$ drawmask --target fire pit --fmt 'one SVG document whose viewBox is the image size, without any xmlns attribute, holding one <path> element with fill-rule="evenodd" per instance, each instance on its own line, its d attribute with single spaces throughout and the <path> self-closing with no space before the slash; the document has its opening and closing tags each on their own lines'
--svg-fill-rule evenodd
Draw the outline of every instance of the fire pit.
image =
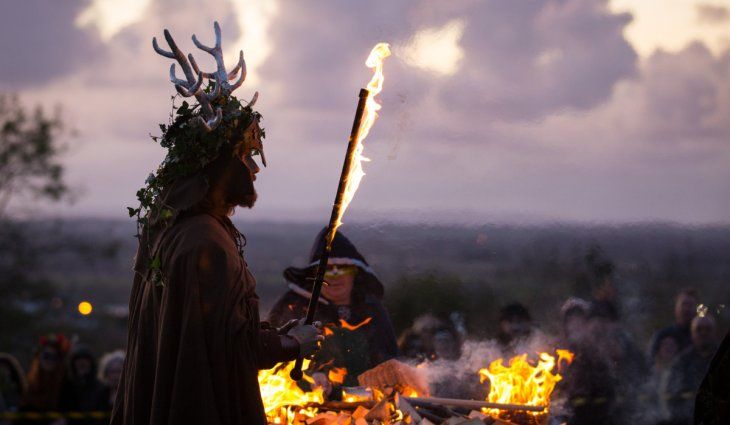
<svg viewBox="0 0 730 425">
<path fill-rule="evenodd" d="M 549 418 L 551 397 L 554 387 L 562 378 L 558 371 L 559 367 L 572 361 L 572 353 L 566 350 L 556 350 L 557 356 L 539 352 L 537 361 L 530 361 L 527 354 L 516 356 L 505 362 L 500 358 L 490 363 L 488 367 L 478 371 L 481 381 L 490 388 L 487 400 L 467 400 L 420 396 L 409 389 L 406 397 L 398 388 L 349 390 L 342 401 L 326 401 L 321 388 L 305 392 L 289 375 L 294 363 L 282 364 L 269 371 L 260 372 L 259 381 L 268 422 L 272 424 L 291 425 L 352 425 L 413 423 L 432 424 L 545 424 Z M 312 385 L 314 381 L 304 374 L 304 380 Z M 305 360 L 304 369 L 309 364 Z"/>
</svg>

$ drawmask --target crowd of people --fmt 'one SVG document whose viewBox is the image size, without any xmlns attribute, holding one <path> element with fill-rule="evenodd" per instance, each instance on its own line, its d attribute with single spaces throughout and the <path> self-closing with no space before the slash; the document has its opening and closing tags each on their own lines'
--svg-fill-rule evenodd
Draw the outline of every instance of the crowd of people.
<svg viewBox="0 0 730 425">
<path fill-rule="evenodd" d="M 572 363 L 560 371 L 563 376 L 556 389 L 554 399 L 563 401 L 564 405 L 554 413 L 567 424 L 619 424 L 634 423 L 660 425 L 692 424 L 695 413 L 695 399 L 719 346 L 719 332 L 716 320 L 709 314 L 697 314 L 698 293 L 688 287 L 677 294 L 675 308 L 675 323 L 655 332 L 647 349 L 643 350 L 623 327 L 616 307 L 611 302 L 570 297 L 561 307 L 561 335 L 544 335 L 533 321 L 528 309 L 520 303 L 507 304 L 500 310 L 499 329 L 493 339 L 504 358 L 530 351 L 526 347 L 561 348 L 570 350 L 574 355 Z M 459 361 L 459 349 L 464 343 L 464 335 L 448 320 L 426 315 L 416 320 L 412 328 L 402 333 L 399 343 L 402 356 L 418 361 L 441 359 Z M 483 388 L 465 381 L 459 383 L 455 394 L 453 382 L 445 386 L 450 393 L 437 395 L 476 399 Z M 439 392 L 438 383 L 431 382 L 431 388 Z"/>
<path fill-rule="evenodd" d="M 541 345 L 569 349 L 575 358 L 563 374 L 554 396 L 565 404 L 554 413 L 569 424 L 692 424 L 695 398 L 719 344 L 718 326 L 711 314 L 698 314 L 699 295 L 694 289 L 683 289 L 676 297 L 674 323 L 656 332 L 644 351 L 622 327 L 619 310 L 606 288 L 601 288 L 594 299 L 568 298 L 560 309 L 561 335 L 545 335 L 532 319 L 529 309 L 519 302 L 509 303 L 499 311 L 499 330 L 494 336 L 494 343 L 505 358 L 522 352 L 529 341 L 539 338 Z M 326 338 L 306 371 L 331 400 L 340 399 L 343 388 L 363 384 L 362 376 L 380 379 L 373 371 L 384 365 L 442 361 L 458 361 L 468 336 L 458 313 L 446 318 L 425 314 L 397 337 L 383 302 L 385 288 L 364 257 L 344 235 L 336 233 L 316 318 L 324 324 Z M 87 412 L 91 414 L 31 422 L 59 425 L 108 423 L 124 361 L 124 351 L 107 352 L 98 360 L 85 345 L 72 342 L 62 335 L 41 336 L 26 374 L 14 357 L 0 353 L 0 412 Z M 309 264 L 303 268 L 289 267 L 284 273 L 288 288 L 268 314 L 271 326 L 284 326 L 305 315 L 315 269 L 322 251 L 323 234 L 319 234 L 313 248 Z M 447 385 L 431 382 L 425 384 L 433 395 L 475 398 L 484 396 L 484 386 L 465 381 Z M 25 423 L 23 419 L 6 419 L 0 423 Z M 379 382 L 394 384 L 425 385 L 411 382 Z M 387 379 L 401 379 L 392 372 Z"/>
<path fill-rule="evenodd" d="M 529 309 L 518 301 L 501 307 L 499 318 L 499 329 L 493 339 L 503 358 L 526 352 L 526 347 L 565 348 L 574 353 L 574 361 L 563 373 L 564 377 L 556 390 L 556 399 L 564 399 L 565 405 L 558 413 L 567 424 L 616 424 L 635 423 L 663 425 L 692 423 L 696 396 L 719 344 L 719 329 L 713 316 L 700 308 L 699 294 L 692 288 L 683 289 L 676 296 L 674 323 L 656 332 L 646 349 L 635 342 L 623 325 L 613 282 L 607 272 L 590 299 L 569 297 L 560 308 L 561 335 L 545 335 L 533 321 Z M 342 394 L 339 387 L 366 383 L 398 384 L 399 374 L 392 371 L 392 361 L 412 364 L 437 360 L 458 361 L 467 336 L 458 313 L 444 319 L 425 313 L 396 339 L 388 314 L 382 303 L 384 292 L 383 286 L 363 256 L 349 240 L 338 233 L 334 242 L 317 315 L 317 320 L 330 325 L 322 350 L 316 354 L 310 368 L 317 384 L 323 386 L 329 398 L 336 399 Z M 309 265 L 304 268 L 288 268 L 284 274 L 289 288 L 270 312 L 268 319 L 274 326 L 304 315 L 322 242 L 321 233 L 311 252 Z M 432 394 L 465 398 L 483 398 L 485 387 L 465 379 L 456 383 L 450 378 L 448 383 L 429 382 Z M 329 382 L 330 370 L 347 369 L 348 375 L 341 382 Z M 381 365 L 386 365 L 382 373 L 376 373 Z M 405 382 L 417 387 L 418 382 Z"/>
<path fill-rule="evenodd" d="M 40 337 L 26 374 L 15 357 L 4 353 L 0 353 L 0 413 L 18 415 L 0 418 L 0 424 L 21 423 L 64 425 L 92 425 L 108 423 L 108 415 L 112 408 L 124 360 L 124 352 L 119 350 L 103 354 L 98 360 L 91 350 L 83 344 L 73 343 L 62 334 L 51 334 Z M 36 418 L 22 413 L 49 413 L 74 413 L 73 417 L 52 417 Z"/>
</svg>

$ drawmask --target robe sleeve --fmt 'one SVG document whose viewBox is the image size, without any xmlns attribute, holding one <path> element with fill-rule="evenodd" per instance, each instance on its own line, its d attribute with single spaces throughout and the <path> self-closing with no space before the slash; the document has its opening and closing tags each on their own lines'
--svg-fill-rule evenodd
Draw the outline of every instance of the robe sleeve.
<svg viewBox="0 0 730 425">
<path fill-rule="evenodd" d="M 271 327 L 268 322 L 262 322 L 259 334 L 260 343 L 257 355 L 257 369 L 269 369 L 281 362 L 290 361 L 296 359 L 299 353 L 299 345 L 297 341 L 290 337 L 279 335 L 277 330 Z"/>
</svg>

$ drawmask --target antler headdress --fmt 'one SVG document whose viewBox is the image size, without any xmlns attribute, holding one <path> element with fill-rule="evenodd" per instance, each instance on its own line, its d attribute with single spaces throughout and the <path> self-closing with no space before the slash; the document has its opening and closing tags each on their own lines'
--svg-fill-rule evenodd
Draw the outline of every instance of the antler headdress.
<svg viewBox="0 0 730 425">
<path fill-rule="evenodd" d="M 145 275 L 148 271 L 155 271 L 155 281 L 160 280 L 159 269 L 160 261 L 155 245 L 164 231 L 180 212 L 190 208 L 203 199 L 208 191 L 207 177 L 201 171 L 224 152 L 237 156 L 260 155 L 262 164 L 266 165 L 262 141 L 265 134 L 259 125 L 262 116 L 251 108 L 259 97 L 257 92 L 249 103 L 242 102 L 231 93 L 245 82 L 247 70 L 242 50 L 239 54 L 238 64 L 230 71 L 226 71 L 221 45 L 221 27 L 216 21 L 214 27 L 216 39 L 214 48 L 203 45 L 194 34 L 191 39 L 197 47 L 214 57 L 216 64 L 215 72 L 202 72 L 191 53 L 185 57 L 168 30 L 164 29 L 164 36 L 171 51 L 161 49 L 155 37 L 152 41 L 153 48 L 158 54 L 176 61 L 182 69 L 185 79 L 178 78 L 176 74 L 176 62 L 171 64 L 169 74 L 178 94 L 184 97 L 195 97 L 199 105 L 191 105 L 184 100 L 180 106 L 174 105 L 169 124 L 160 124 L 162 136 L 151 136 L 153 140 L 168 150 L 165 159 L 155 172 L 150 174 L 142 188 L 137 191 L 138 207 L 127 207 L 130 217 L 136 216 L 141 243 L 135 270 Z"/>
<path fill-rule="evenodd" d="M 237 64 L 230 72 L 226 72 L 221 46 L 221 28 L 217 21 L 213 24 L 216 38 L 215 47 L 207 47 L 199 41 L 196 36 L 192 34 L 192 41 L 198 48 L 212 55 L 215 59 L 217 66 L 216 72 L 204 72 L 200 70 L 192 54 L 188 54 L 187 59 L 179 48 L 168 30 L 164 29 L 164 36 L 171 50 L 166 51 L 159 47 L 156 37 L 152 41 L 154 50 L 162 56 L 176 60 L 182 69 L 186 79 L 177 78 L 175 70 L 175 62 L 170 67 L 170 79 L 179 94 L 184 97 L 194 96 L 200 105 L 201 115 L 197 118 L 201 125 L 208 131 L 212 131 L 220 124 L 223 114 L 223 108 L 215 105 L 219 98 L 226 98 L 245 81 L 247 71 L 243 51 L 239 51 L 239 59 Z M 203 87 L 203 82 L 206 77 L 213 84 L 213 88 L 206 92 Z M 247 106 L 251 108 L 259 96 L 257 91 Z M 237 78 L 236 83 L 230 84 L 230 82 Z"/>
</svg>

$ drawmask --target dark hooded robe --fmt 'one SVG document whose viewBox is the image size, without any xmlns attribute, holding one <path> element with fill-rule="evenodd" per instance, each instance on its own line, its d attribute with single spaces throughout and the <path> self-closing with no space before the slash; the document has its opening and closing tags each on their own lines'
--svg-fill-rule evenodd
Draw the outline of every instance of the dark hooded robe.
<svg viewBox="0 0 730 425">
<path fill-rule="evenodd" d="M 333 265 L 350 265 L 359 268 L 353 285 L 352 303 L 348 306 L 335 306 L 321 296 L 314 319 L 324 324 L 326 338 L 320 351 L 315 354 L 310 365 L 309 372 L 322 372 L 326 374 L 334 368 L 344 368 L 348 371 L 343 383 L 346 386 L 358 386 L 357 376 L 385 361 L 398 356 L 398 348 L 394 330 L 389 316 L 382 303 L 384 288 L 363 256 L 345 236 L 336 232 L 328 264 Z M 314 276 L 319 259 L 322 252 L 325 229 L 318 235 L 310 255 L 310 264 L 304 268 L 289 267 L 283 273 L 289 289 L 270 310 L 269 319 L 272 324 L 284 324 L 289 320 L 306 315 Z M 357 329 L 347 329 L 347 324 Z"/>
<path fill-rule="evenodd" d="M 135 268 L 136 274 L 130 300 L 130 311 L 126 357 L 111 421 L 111 425 L 221 425 L 264 424 L 265 418 L 257 377 L 258 370 L 295 358 L 298 353 L 284 347 L 276 330 L 259 321 L 259 300 L 255 290 L 256 283 L 243 258 L 238 241 L 239 234 L 228 218 L 191 207 L 208 191 L 205 179 L 198 175 L 174 186 L 164 201 L 176 214 L 170 227 L 156 233 L 153 221 L 151 230 L 142 234 Z M 162 282 L 156 283 L 151 279 L 146 260 L 151 257 L 148 250 L 159 254 Z"/>
</svg>

